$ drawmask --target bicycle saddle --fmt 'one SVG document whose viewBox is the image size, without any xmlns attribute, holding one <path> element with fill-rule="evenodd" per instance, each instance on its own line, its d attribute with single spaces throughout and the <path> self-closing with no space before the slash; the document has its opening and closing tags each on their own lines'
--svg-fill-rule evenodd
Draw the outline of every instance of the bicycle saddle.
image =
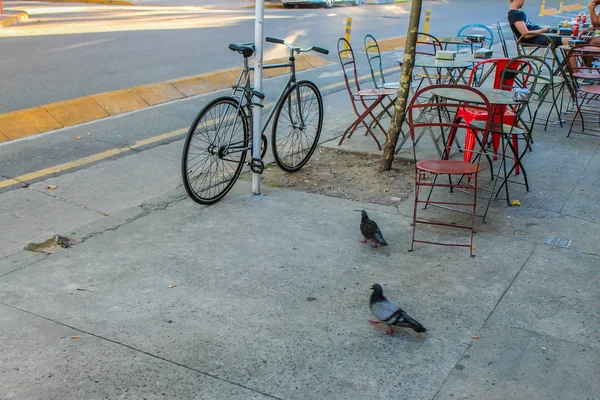
<svg viewBox="0 0 600 400">
<path fill-rule="evenodd" d="M 248 58 L 248 57 L 252 56 L 255 50 L 255 47 L 253 43 L 245 43 L 243 44 L 231 44 L 229 45 L 229 49 L 233 51 L 237 51 L 238 53 L 242 54 L 244 58 Z"/>
</svg>

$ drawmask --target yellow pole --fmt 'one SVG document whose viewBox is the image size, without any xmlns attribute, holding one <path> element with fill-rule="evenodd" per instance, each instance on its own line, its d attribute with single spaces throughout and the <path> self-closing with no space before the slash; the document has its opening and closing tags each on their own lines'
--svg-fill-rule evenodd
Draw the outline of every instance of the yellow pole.
<svg viewBox="0 0 600 400">
<path fill-rule="evenodd" d="M 545 4 L 546 0 L 542 0 L 542 2 L 539 16 L 544 16 L 545 6 Z"/>
<path fill-rule="evenodd" d="M 345 39 L 350 43 L 351 34 L 352 18 L 347 18 L 346 21 L 345 35 Z M 348 51 L 349 50 L 347 44 L 345 44 L 344 52 L 342 54 L 344 58 L 349 57 L 350 55 Z"/>
<path fill-rule="evenodd" d="M 429 30 L 430 20 L 430 16 L 431 12 L 430 9 L 427 9 L 426 12 L 424 28 L 423 32 L 428 34 Z"/>
</svg>

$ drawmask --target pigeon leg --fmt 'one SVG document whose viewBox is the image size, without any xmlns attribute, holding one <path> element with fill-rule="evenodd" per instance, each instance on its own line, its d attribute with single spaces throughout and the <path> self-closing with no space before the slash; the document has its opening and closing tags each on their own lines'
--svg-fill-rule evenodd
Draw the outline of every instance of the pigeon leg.
<svg viewBox="0 0 600 400">
<path fill-rule="evenodd" d="M 394 331 L 392 325 L 389 325 L 388 323 L 389 331 L 386 333 L 389 335 L 393 335 L 394 333 Z"/>
<path fill-rule="evenodd" d="M 376 243 L 375 242 L 372 246 L 372 248 L 378 248 L 378 244 Z"/>
<path fill-rule="evenodd" d="M 367 242 L 366 239 L 362 239 L 361 238 L 360 243 L 364 243 L 363 244 Z"/>
<path fill-rule="evenodd" d="M 382 323 L 380 321 L 368 320 L 369 323 L 374 325 Z"/>
</svg>

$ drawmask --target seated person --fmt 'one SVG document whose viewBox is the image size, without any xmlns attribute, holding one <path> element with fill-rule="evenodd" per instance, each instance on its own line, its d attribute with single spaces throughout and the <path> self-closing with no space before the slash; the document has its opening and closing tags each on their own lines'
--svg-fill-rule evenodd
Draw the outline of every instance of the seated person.
<svg viewBox="0 0 600 400">
<path fill-rule="evenodd" d="M 552 41 L 555 47 L 562 45 L 567 45 L 571 37 L 549 37 L 541 35 L 550 31 L 550 27 L 547 26 L 543 27 L 532 23 L 521 9 L 525 3 L 525 0 L 510 0 L 510 8 L 508 12 L 508 21 L 512 31 L 517 39 L 519 43 L 539 45 L 540 46 L 548 46 Z"/>
<path fill-rule="evenodd" d="M 591 0 L 588 6 L 588 9 L 590 13 L 590 21 L 589 21 L 593 27 L 600 27 L 600 12 L 596 13 L 596 7 L 600 5 L 600 0 Z"/>
</svg>

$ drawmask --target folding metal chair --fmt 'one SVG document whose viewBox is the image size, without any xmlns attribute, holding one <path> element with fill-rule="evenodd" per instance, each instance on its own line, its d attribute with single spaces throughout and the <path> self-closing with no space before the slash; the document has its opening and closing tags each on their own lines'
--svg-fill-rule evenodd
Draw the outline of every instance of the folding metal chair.
<svg viewBox="0 0 600 400">
<path fill-rule="evenodd" d="M 385 76 L 383 72 L 383 67 L 380 49 L 377 41 L 373 35 L 367 34 L 364 39 L 365 52 L 370 69 L 375 88 L 382 89 L 393 89 L 397 92 L 394 95 L 388 96 L 389 102 L 382 101 L 383 110 L 375 117 L 379 121 L 385 114 L 391 119 L 392 117 L 395 100 L 399 86 L 399 82 L 386 82 Z M 402 148 L 409 138 L 408 131 L 405 131 L 402 126 L 400 133 L 401 139 L 395 148 L 399 149 Z M 373 128 L 374 122 L 372 122 L 369 128 Z M 413 88 L 413 86 L 411 82 L 411 92 Z M 403 66 L 401 62 L 399 66 Z"/>
<path fill-rule="evenodd" d="M 378 127 L 385 137 L 387 137 L 386 131 L 381 125 L 378 119 L 373 113 L 377 106 L 387 97 L 395 94 L 397 90 L 384 88 L 361 90 L 360 88 L 354 55 L 351 45 L 346 39 L 340 38 L 337 43 L 338 55 L 343 72 L 346 86 L 351 102 L 352 106 L 357 118 L 346 130 L 342 136 L 338 144 L 339 146 L 347 138 L 351 137 L 355 130 L 362 124 L 366 130 L 366 134 L 370 134 L 381 151 L 381 144 L 373 132 L 372 128 L 365 121 L 368 117 Z M 364 108 L 362 112 L 356 106 Z M 371 101 L 371 105 L 366 103 Z"/>
<path fill-rule="evenodd" d="M 507 58 L 509 57 L 509 54 L 507 45 L 505 37 L 503 32 L 502 27 L 498 21 L 496 25 L 498 35 L 502 48 L 504 57 Z"/>
<path fill-rule="evenodd" d="M 593 136 L 600 136 L 600 62 L 600 46 L 594 45 L 582 45 L 570 49 L 567 55 L 567 64 L 570 76 L 572 80 L 575 93 L 574 104 L 576 112 L 570 126 L 567 138 L 571 134 L 578 118 L 581 123 L 581 129 L 577 133 Z"/>
<path fill-rule="evenodd" d="M 480 136 L 486 141 L 493 111 L 488 99 L 479 91 L 470 87 L 454 85 L 433 85 L 418 91 L 410 102 L 407 112 L 407 119 L 413 144 L 413 151 L 415 171 L 415 188 L 411 245 L 409 251 L 413 251 L 414 242 L 451 246 L 468 247 L 473 257 L 473 237 L 477 203 L 478 174 L 482 169 L 480 165 L 482 146 L 472 150 L 473 162 L 445 158 L 439 159 L 422 159 L 415 141 L 419 131 L 429 128 L 443 131 L 473 128 L 458 120 L 455 115 L 460 108 L 468 107 L 490 116 Z M 470 234 L 468 243 L 430 240 L 415 237 L 418 225 L 440 226 L 450 229 L 468 230 Z M 420 218 L 418 211 L 419 205 L 424 205 L 424 210 L 430 205 L 461 213 L 471 214 L 470 225 L 465 225 L 459 221 L 454 222 L 447 219 L 445 214 L 437 221 Z M 432 199 L 434 188 L 450 188 L 450 193 L 445 196 L 464 196 L 463 191 L 471 194 L 471 202 L 460 200 L 451 201 L 445 197 L 438 199 L 440 192 Z M 438 119 L 422 120 L 419 115 L 432 109 L 438 110 Z M 448 183 L 441 183 L 437 180 L 440 175 L 448 177 Z M 429 188 L 426 199 L 421 198 L 421 191 Z M 452 176 L 460 177 L 469 176 L 468 180 L 458 179 L 452 180 Z M 433 175 L 433 180 L 426 179 L 427 174 Z M 460 189 L 460 192 L 453 189 Z"/>
<path fill-rule="evenodd" d="M 565 52 L 565 56 L 562 64 L 564 72 L 566 70 L 566 84 L 569 90 L 570 98 L 566 108 L 566 113 L 576 112 L 576 105 L 581 94 L 581 87 L 591 84 L 597 83 L 597 74 L 595 74 L 593 58 L 591 54 L 598 53 L 600 46 L 584 44 L 573 47 Z M 574 107 L 571 108 L 571 103 Z"/>
</svg>

